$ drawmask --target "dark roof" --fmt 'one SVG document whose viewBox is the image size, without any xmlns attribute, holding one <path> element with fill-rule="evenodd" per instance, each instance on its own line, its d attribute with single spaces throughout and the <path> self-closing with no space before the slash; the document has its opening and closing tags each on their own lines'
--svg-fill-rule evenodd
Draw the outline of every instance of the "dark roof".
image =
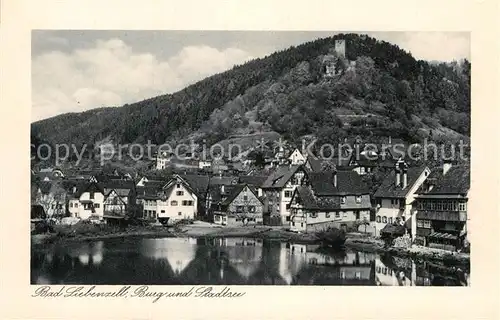
<svg viewBox="0 0 500 320">
<path fill-rule="evenodd" d="M 165 181 L 162 181 L 153 180 L 145 182 L 143 187 L 136 187 L 136 191 L 139 198 L 144 198 L 144 196 L 150 196 L 155 195 L 169 182 Z"/>
<path fill-rule="evenodd" d="M 253 193 L 258 200 L 262 202 L 257 193 L 255 189 L 250 186 L 246 184 L 238 184 L 240 185 L 235 185 L 231 190 L 226 200 L 224 200 L 223 205 L 229 205 L 245 188 L 246 187 Z"/>
<path fill-rule="evenodd" d="M 238 183 L 238 177 L 234 176 L 224 176 L 220 177 L 216 176 L 215 177 L 211 177 L 210 180 L 209 184 L 212 185 L 230 185 L 235 184 L 234 182 Z"/>
<path fill-rule="evenodd" d="M 245 175 L 244 175 L 243 175 L 239 177 L 239 183 L 246 184 L 253 186 L 259 187 L 267 180 L 268 176 Z"/>
<path fill-rule="evenodd" d="M 217 185 L 210 185 L 209 188 L 208 193 L 210 194 L 212 203 L 215 203 L 220 202 L 224 199 L 229 195 L 231 194 L 233 189 L 239 186 L 240 185 L 231 185 L 225 186 L 224 184 L 224 193 L 222 193 L 221 186 Z"/>
<path fill-rule="evenodd" d="M 272 173 L 270 175 L 263 184 L 261 188 L 283 188 L 290 179 L 301 167 L 301 165 L 288 165 L 286 166 L 280 166 Z"/>
<path fill-rule="evenodd" d="M 350 157 L 343 157 L 333 156 L 332 159 L 323 159 L 319 157 L 313 155 L 308 157 L 305 163 L 309 163 L 311 170 L 315 172 L 319 172 L 324 171 L 325 167 L 331 168 L 340 167 L 345 167 L 349 166 Z"/>
<path fill-rule="evenodd" d="M 369 189 L 357 172 L 350 171 L 340 171 L 334 172 L 330 171 L 320 172 L 308 172 L 308 178 L 315 195 L 321 196 L 334 195 L 342 195 L 353 194 L 357 195 L 369 193 Z M 337 174 L 337 186 L 334 185 L 334 174 Z"/>
<path fill-rule="evenodd" d="M 74 195 L 76 198 L 80 198 L 81 195 L 86 192 L 99 192 L 103 194 L 104 194 L 104 191 L 101 185 L 97 183 L 93 182 L 87 182 L 79 187 Z"/>
<path fill-rule="evenodd" d="M 135 185 L 134 181 L 130 180 L 115 179 L 111 179 L 106 181 L 101 183 L 101 184 L 104 188 L 111 189 L 131 189 L 131 190 L 135 189 Z"/>
<path fill-rule="evenodd" d="M 298 195 L 302 205 L 306 209 L 320 210 L 322 209 L 326 210 L 331 209 L 340 209 L 340 200 L 338 196 L 324 196 L 318 197 L 314 196 L 313 192 L 310 187 L 304 186 L 299 186 L 296 190 L 296 195 Z"/>
<path fill-rule="evenodd" d="M 210 176 L 206 175 L 185 174 L 187 175 L 178 175 L 183 179 L 184 179 L 197 195 L 199 197 L 204 198 L 208 190 L 209 185 L 210 181 Z"/>
<path fill-rule="evenodd" d="M 466 166 L 452 166 L 445 175 L 441 175 L 437 180 L 436 183 L 431 191 L 427 193 L 432 195 L 445 194 L 465 194 L 469 191 L 470 187 L 470 167 Z"/>
<path fill-rule="evenodd" d="M 387 174 L 379 188 L 378 188 L 374 194 L 374 197 L 383 198 L 404 198 L 415 183 L 420 175 L 427 169 L 429 169 L 425 166 L 418 167 L 411 167 L 407 169 L 407 184 L 406 188 L 402 189 L 401 186 L 396 186 L 396 171 L 394 170 Z"/>
<path fill-rule="evenodd" d="M 39 187 L 40 189 L 40 191 L 44 194 L 48 194 L 50 191 L 52 186 L 52 182 L 48 181 L 41 181 L 37 182 L 38 189 Z"/>
</svg>

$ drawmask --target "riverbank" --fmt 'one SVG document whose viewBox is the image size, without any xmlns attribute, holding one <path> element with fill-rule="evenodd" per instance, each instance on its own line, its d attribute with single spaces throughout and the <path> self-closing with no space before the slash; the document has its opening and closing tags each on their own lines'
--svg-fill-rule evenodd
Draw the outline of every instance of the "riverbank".
<svg viewBox="0 0 500 320">
<path fill-rule="evenodd" d="M 413 246 L 409 248 L 399 248 L 393 247 L 385 248 L 383 240 L 366 237 L 352 236 L 348 236 L 345 246 L 354 249 L 382 253 L 386 253 L 401 257 L 408 257 L 418 261 L 419 260 L 442 262 L 448 265 L 470 265 L 470 254 L 466 253 L 451 252 L 444 250 L 436 249 L 420 246 Z"/>
<path fill-rule="evenodd" d="M 175 227 L 151 226 L 136 226 L 123 229 L 112 228 L 105 226 L 86 225 L 82 226 L 58 226 L 55 233 L 49 234 L 31 235 L 32 246 L 41 246 L 54 243 L 73 241 L 90 241 L 117 238 L 140 237 L 144 238 L 173 237 L 209 238 L 224 237 L 239 237 L 276 240 L 304 244 L 312 244 L 317 243 L 318 239 L 315 234 L 290 232 L 280 227 L 274 227 L 266 226 L 226 227 L 199 221 L 194 223 Z M 418 260 L 432 260 L 444 263 L 448 265 L 468 265 L 470 261 L 470 254 L 451 252 L 423 247 L 401 248 L 386 248 L 382 240 L 368 237 L 360 233 L 347 233 L 344 247 L 357 250 L 381 253 L 387 253 L 402 257 L 408 257 Z"/>
</svg>

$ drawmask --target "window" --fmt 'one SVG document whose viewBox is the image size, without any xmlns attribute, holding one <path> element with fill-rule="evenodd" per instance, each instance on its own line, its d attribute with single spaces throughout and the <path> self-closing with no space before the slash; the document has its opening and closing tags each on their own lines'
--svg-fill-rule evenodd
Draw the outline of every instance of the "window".
<svg viewBox="0 0 500 320">
<path fill-rule="evenodd" d="M 181 187 L 179 183 L 177 183 L 176 186 L 176 188 L 180 188 Z"/>
<path fill-rule="evenodd" d="M 301 223 L 301 229 L 303 227 L 303 223 Z"/>
<path fill-rule="evenodd" d="M 364 174 L 365 172 L 365 168 L 364 167 L 360 167 L 360 174 Z"/>
<path fill-rule="evenodd" d="M 361 279 L 361 272 L 357 271 L 359 272 L 355 272 L 355 279 Z"/>
<path fill-rule="evenodd" d="M 246 195 L 244 195 L 243 198 L 244 201 L 248 201 L 248 196 Z"/>
<path fill-rule="evenodd" d="M 387 223 L 387 218 L 385 215 L 383 218 L 382 216 L 382 221 L 383 223 Z"/>
<path fill-rule="evenodd" d="M 284 196 L 287 198 L 291 198 L 292 196 L 292 191 L 285 191 Z"/>
<path fill-rule="evenodd" d="M 286 221 L 289 222 L 290 220 L 290 216 L 286 216 Z"/>
<path fill-rule="evenodd" d="M 288 210 L 290 209 L 290 203 L 287 203 L 285 206 L 287 211 Z"/>
<path fill-rule="evenodd" d="M 430 220 L 424 220 L 424 228 L 431 228 L 431 224 Z"/>
<path fill-rule="evenodd" d="M 310 217 L 313 218 L 317 218 L 317 213 L 310 213 Z"/>
<path fill-rule="evenodd" d="M 182 212 L 178 212 L 178 216 L 182 216 Z"/>
<path fill-rule="evenodd" d="M 295 226 L 295 222 L 292 222 L 292 226 Z"/>
<path fill-rule="evenodd" d="M 361 196 L 356 196 L 356 203 L 361 203 Z"/>
<path fill-rule="evenodd" d="M 379 223 L 381 222 L 381 216 L 377 216 L 376 218 L 376 222 Z"/>
<path fill-rule="evenodd" d="M 335 212 L 335 218 L 340 218 L 340 212 Z"/>
<path fill-rule="evenodd" d="M 177 191 L 176 194 L 177 196 L 181 196 L 185 194 L 184 193 L 183 191 Z"/>
<path fill-rule="evenodd" d="M 256 207 L 254 206 L 248 206 L 248 211 L 252 213 L 254 213 L 256 211 Z"/>
<path fill-rule="evenodd" d="M 71 203 L 69 205 L 71 209 L 73 207 L 73 203 Z"/>
<path fill-rule="evenodd" d="M 165 210 L 161 210 L 161 213 L 165 213 Z"/>
<path fill-rule="evenodd" d="M 178 204 L 178 202 L 174 200 L 173 201 L 172 200 L 170 204 L 172 205 L 170 206 L 177 206 Z"/>
<path fill-rule="evenodd" d="M 96 203 L 94 204 L 94 208 L 100 208 L 100 204 Z"/>
<path fill-rule="evenodd" d="M 94 199 L 94 192 L 90 192 L 90 199 Z"/>
<path fill-rule="evenodd" d="M 341 204 L 345 204 L 346 202 L 346 197 L 344 196 L 342 197 L 341 198 Z"/>
<path fill-rule="evenodd" d="M 393 220 L 393 218 L 391 217 L 388 218 L 388 223 L 391 224 L 392 224 Z"/>
<path fill-rule="evenodd" d="M 74 206 L 76 209 L 78 207 L 78 203 L 75 203 Z"/>
<path fill-rule="evenodd" d="M 403 222 L 407 221 L 406 220 L 405 216 L 401 216 L 402 223 Z"/>
<path fill-rule="evenodd" d="M 113 205 L 117 205 L 118 204 L 118 200 L 116 197 L 112 199 L 112 203 Z"/>
<path fill-rule="evenodd" d="M 187 200 L 183 200 L 182 202 L 182 206 L 187 206 L 188 201 Z"/>
<path fill-rule="evenodd" d="M 330 213 L 328 212 L 326 212 L 325 215 L 326 218 L 330 218 Z"/>
<path fill-rule="evenodd" d="M 466 202 L 460 202 L 458 205 L 459 212 L 460 211 L 466 211 L 467 209 Z"/>
</svg>

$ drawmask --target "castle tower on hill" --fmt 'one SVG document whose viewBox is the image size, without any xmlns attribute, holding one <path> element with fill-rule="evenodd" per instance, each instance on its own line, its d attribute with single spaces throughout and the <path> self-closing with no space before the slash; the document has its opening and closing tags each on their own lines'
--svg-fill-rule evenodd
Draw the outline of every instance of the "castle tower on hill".
<svg viewBox="0 0 500 320">
<path fill-rule="evenodd" d="M 339 57 L 341 57 L 345 58 L 346 46 L 345 40 L 343 39 L 339 39 L 341 40 L 335 40 L 335 51 Z"/>
</svg>

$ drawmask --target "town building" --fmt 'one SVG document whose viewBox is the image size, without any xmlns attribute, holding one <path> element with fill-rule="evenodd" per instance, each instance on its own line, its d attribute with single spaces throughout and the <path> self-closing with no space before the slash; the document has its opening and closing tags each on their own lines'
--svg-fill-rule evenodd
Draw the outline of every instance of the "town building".
<svg viewBox="0 0 500 320">
<path fill-rule="evenodd" d="M 103 187 L 105 197 L 104 204 L 104 215 L 109 217 L 118 216 L 122 216 L 122 217 L 126 215 L 130 207 L 136 203 L 136 196 L 135 185 L 132 180 L 108 180 L 108 181 L 101 183 Z"/>
<path fill-rule="evenodd" d="M 248 225 L 263 224 L 263 201 L 258 195 L 255 189 L 246 184 L 242 184 L 233 187 L 229 196 L 221 203 L 220 210 L 214 211 L 214 223 L 225 225 Z"/>
<path fill-rule="evenodd" d="M 306 158 L 296 147 L 291 153 L 288 158 L 289 163 L 293 165 L 300 165 L 305 164 L 306 160 Z"/>
<path fill-rule="evenodd" d="M 415 243 L 424 245 L 430 247 L 444 249 L 454 251 L 462 248 L 467 240 L 467 222 L 469 218 L 467 211 L 470 183 L 470 168 L 467 166 L 454 166 L 450 163 L 445 163 L 442 170 L 430 181 L 419 190 L 413 208 L 413 215 L 416 219 L 415 232 L 416 234 Z"/>
<path fill-rule="evenodd" d="M 413 167 L 409 168 L 406 162 L 399 160 L 394 167 L 393 171 L 388 174 L 382 182 L 380 186 L 376 191 L 373 196 L 376 207 L 375 220 L 371 223 L 374 228 L 376 237 L 380 235 L 380 231 L 388 224 L 392 224 L 397 222 L 400 224 L 405 224 L 410 231 L 411 225 L 417 222 L 411 220 L 411 212 L 416 193 L 418 189 L 425 181 L 430 174 L 430 170 L 427 166 Z M 412 233 L 412 237 L 416 236 Z"/>
<path fill-rule="evenodd" d="M 68 210 L 71 217 L 75 217 L 84 220 L 88 219 L 92 217 L 99 220 L 103 220 L 104 216 L 104 188 L 94 180 L 91 181 L 82 183 L 73 186 L 71 191 L 68 195 L 69 200 L 68 203 Z"/>
<path fill-rule="evenodd" d="M 264 197 L 264 217 L 268 219 L 268 224 L 289 225 L 291 212 L 290 211 L 290 201 L 296 188 L 302 184 L 305 177 L 305 171 L 302 165 L 284 165 L 286 166 L 281 166 L 271 173 L 262 186 Z"/>
<path fill-rule="evenodd" d="M 188 219 L 195 219 L 198 212 L 198 197 L 193 189 L 185 179 L 179 175 L 174 175 L 173 178 L 159 189 L 153 188 L 154 189 L 145 190 L 144 194 L 138 197 L 142 199 L 143 209 L 143 218 L 148 219 L 155 219 L 164 224 L 177 220 Z"/>
<path fill-rule="evenodd" d="M 297 187 L 290 201 L 291 210 L 290 229 L 298 232 L 319 231 L 331 227 L 344 228 L 358 221 L 368 222 L 370 219 L 370 213 L 371 205 L 369 189 L 356 172 L 352 171 L 330 171 L 328 172 L 308 172 L 305 185 Z"/>
</svg>

